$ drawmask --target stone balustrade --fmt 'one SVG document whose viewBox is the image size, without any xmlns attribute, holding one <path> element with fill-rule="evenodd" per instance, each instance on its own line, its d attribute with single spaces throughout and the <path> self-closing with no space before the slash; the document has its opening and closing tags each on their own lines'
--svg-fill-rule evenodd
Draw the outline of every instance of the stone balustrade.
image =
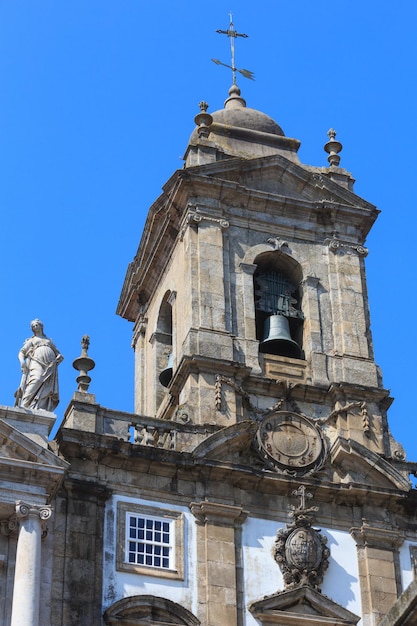
<svg viewBox="0 0 417 626">
<path fill-rule="evenodd" d="M 64 421 L 61 427 L 115 437 L 120 440 L 143 446 L 162 448 L 167 450 L 188 451 L 193 449 L 210 434 L 219 430 L 219 426 L 209 425 L 196 425 L 190 420 L 184 423 L 184 410 L 178 421 L 172 420 L 165 420 L 107 409 L 95 403 L 91 394 L 76 392 L 66 412 Z"/>
</svg>

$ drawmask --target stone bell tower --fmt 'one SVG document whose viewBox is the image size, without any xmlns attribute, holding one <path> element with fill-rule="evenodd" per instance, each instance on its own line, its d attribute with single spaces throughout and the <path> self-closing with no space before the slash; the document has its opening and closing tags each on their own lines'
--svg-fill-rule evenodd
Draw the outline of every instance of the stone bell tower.
<svg viewBox="0 0 417 626">
<path fill-rule="evenodd" d="M 332 130 L 325 148 L 329 154 L 329 167 L 312 167 L 301 164 L 297 155 L 300 141 L 286 137 L 278 124 L 264 113 L 248 108 L 237 86 L 233 86 L 222 110 L 209 114 L 203 102 L 186 151 L 184 168 L 173 175 L 150 210 L 139 249 L 128 269 L 117 313 L 134 322 L 134 342 L 136 362 L 135 412 L 172 420 L 180 410 L 195 424 L 231 425 L 267 408 L 279 385 L 300 390 L 307 401 L 319 400 L 313 418 L 322 418 L 344 404 L 368 402 L 366 419 L 360 409 L 333 419 L 336 429 L 378 454 L 387 451 L 384 393 L 373 357 L 369 321 L 364 262 L 367 251 L 363 243 L 378 213 L 376 208 L 353 193 L 353 177 L 339 166 L 341 146 Z"/>
<path fill-rule="evenodd" d="M 365 273 L 366 238 L 378 214 L 377 208 L 354 193 L 354 179 L 340 164 L 341 145 L 332 129 L 324 147 L 328 155 L 328 167 L 313 167 L 300 162 L 297 152 L 301 142 L 287 136 L 270 116 L 248 107 L 235 82 L 222 109 L 209 114 L 207 103 L 202 102 L 184 157 L 184 168 L 174 173 L 164 186 L 162 195 L 151 206 L 137 254 L 129 265 L 117 312 L 134 324 L 133 343 L 135 354 L 135 411 L 145 425 L 137 439 L 140 444 L 170 447 L 206 472 L 221 472 L 204 480 L 204 501 L 189 505 L 199 525 L 209 524 L 209 506 L 236 508 L 236 519 L 285 520 L 292 492 L 299 485 L 312 491 L 318 506 L 317 524 L 345 534 L 351 544 L 346 553 L 357 555 L 353 569 L 360 588 L 352 606 L 363 615 L 363 624 L 377 624 L 399 595 L 410 558 L 405 546 L 417 540 L 405 513 L 412 489 L 408 477 L 415 465 L 405 463 L 403 449 L 390 435 L 386 414 L 391 402 L 373 357 Z M 347 611 L 349 602 L 335 598 L 335 605 L 306 581 L 315 577 L 320 566 L 325 586 L 341 595 L 331 563 L 326 573 L 320 556 L 308 576 L 299 574 L 289 591 L 270 593 L 267 585 L 256 593 L 259 575 L 252 586 L 235 561 L 236 578 L 203 576 L 206 587 L 198 601 L 207 610 L 205 623 L 249 624 L 278 623 L 285 612 L 288 624 L 297 622 L 303 612 L 317 624 L 338 615 L 337 624 L 355 624 L 359 618 Z M 295 552 L 300 540 L 321 546 L 318 531 L 303 530 L 304 508 L 285 537 L 296 528 Z M 232 603 L 216 599 L 216 589 L 231 589 Z M 211 550 L 206 536 L 205 552 L 196 557 L 201 568 Z M 245 525 L 241 534 L 229 539 L 239 553 L 240 538 L 245 537 Z M 286 614 L 299 605 L 295 622 Z M 284 557 L 297 563 L 297 559 L 284 547 Z M 202 488 L 197 480 L 193 496 L 197 500 Z"/>
</svg>

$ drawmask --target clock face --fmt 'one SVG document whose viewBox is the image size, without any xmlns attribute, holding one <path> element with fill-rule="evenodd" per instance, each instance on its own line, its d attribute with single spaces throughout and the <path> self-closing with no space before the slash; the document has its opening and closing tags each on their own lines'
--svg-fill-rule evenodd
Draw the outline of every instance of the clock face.
<svg viewBox="0 0 417 626">
<path fill-rule="evenodd" d="M 312 421 L 300 415 L 285 411 L 279 411 L 263 419 L 259 426 L 257 434 L 257 443 L 259 452 L 266 461 L 273 466 L 289 473 L 302 474 L 318 469 L 324 459 L 325 449 L 324 443 L 321 433 Z"/>
</svg>

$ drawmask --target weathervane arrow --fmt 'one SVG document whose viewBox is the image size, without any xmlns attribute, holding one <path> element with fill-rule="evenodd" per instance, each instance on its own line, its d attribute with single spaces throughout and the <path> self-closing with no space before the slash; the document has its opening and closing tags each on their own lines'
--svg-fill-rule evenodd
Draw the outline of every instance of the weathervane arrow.
<svg viewBox="0 0 417 626">
<path fill-rule="evenodd" d="M 238 69 L 235 65 L 235 39 L 238 37 L 246 38 L 249 36 L 246 34 L 239 33 L 235 30 L 232 18 L 232 13 L 229 14 L 230 19 L 229 30 L 224 30 L 218 29 L 216 32 L 220 34 L 224 34 L 228 36 L 230 40 L 231 50 L 231 65 L 224 63 L 217 59 L 211 59 L 215 64 L 220 65 L 227 67 L 232 70 L 233 80 L 233 84 L 236 84 L 236 72 L 238 72 L 245 77 L 249 79 L 254 80 L 254 74 L 252 71 L 245 69 Z"/>
</svg>

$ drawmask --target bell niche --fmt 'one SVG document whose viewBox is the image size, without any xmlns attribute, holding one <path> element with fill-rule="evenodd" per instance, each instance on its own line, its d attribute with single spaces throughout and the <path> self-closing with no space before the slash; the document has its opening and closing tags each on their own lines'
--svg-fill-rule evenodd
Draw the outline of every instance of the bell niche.
<svg viewBox="0 0 417 626">
<path fill-rule="evenodd" d="M 263 253 L 256 261 L 257 269 L 254 275 L 255 311 L 256 327 L 256 336 L 259 341 L 259 349 L 261 353 L 271 354 L 298 359 L 303 358 L 302 343 L 303 320 L 304 316 L 300 306 L 301 299 L 299 285 L 301 281 L 301 272 L 298 264 L 291 259 L 292 264 L 284 261 L 282 253 Z"/>
</svg>

